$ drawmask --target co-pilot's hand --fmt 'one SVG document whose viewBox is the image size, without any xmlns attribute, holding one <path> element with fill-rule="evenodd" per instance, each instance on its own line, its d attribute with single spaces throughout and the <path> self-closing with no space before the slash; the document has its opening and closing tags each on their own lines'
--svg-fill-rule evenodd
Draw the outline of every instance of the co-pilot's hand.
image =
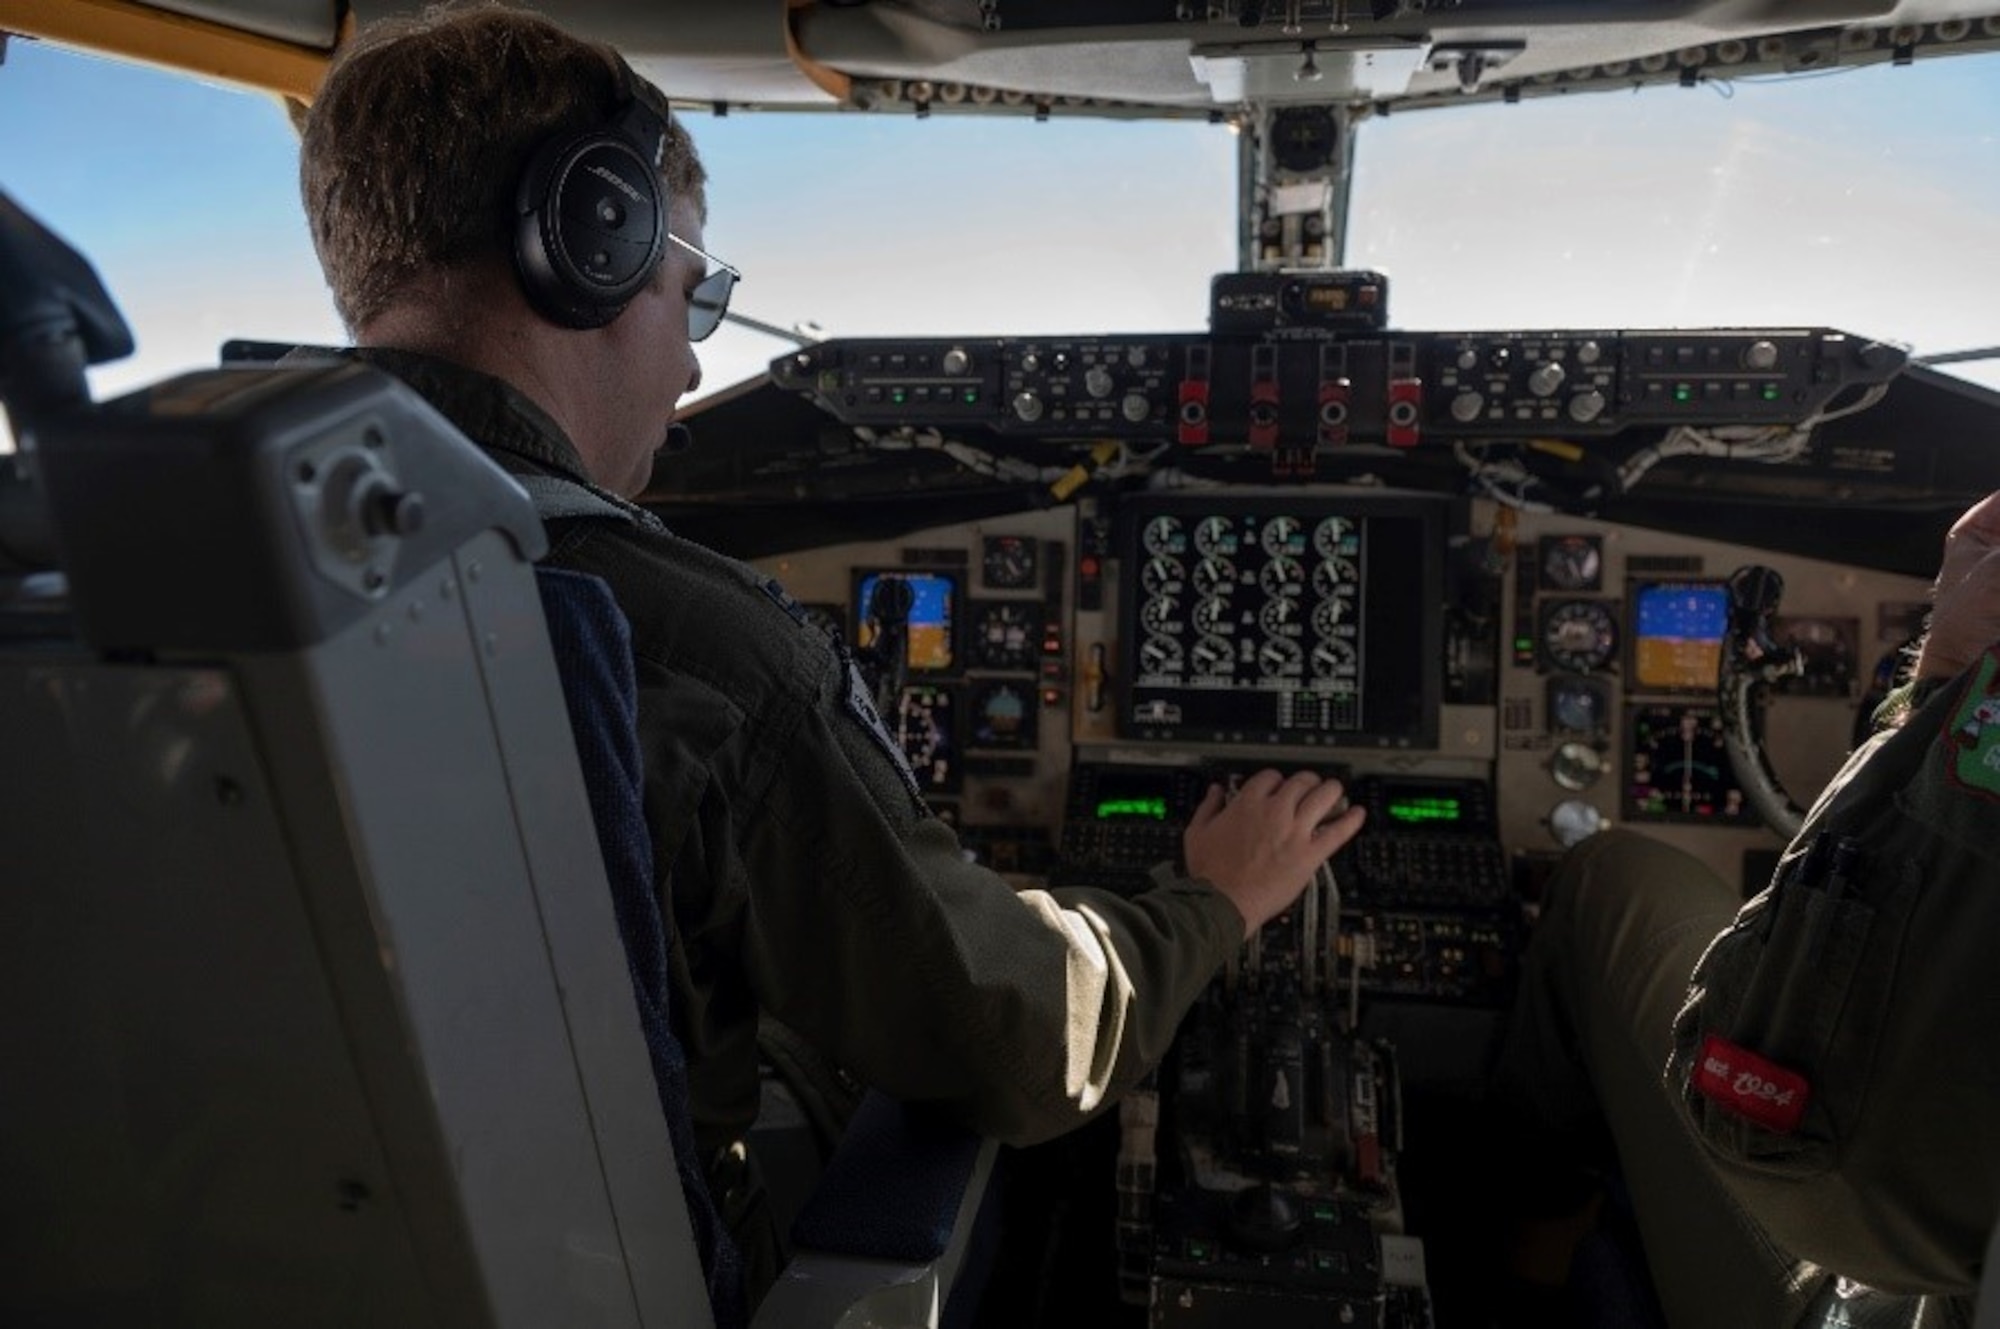
<svg viewBox="0 0 2000 1329">
<path fill-rule="evenodd" d="M 1346 794 L 1340 782 L 1305 770 L 1286 777 L 1268 768 L 1244 780 L 1233 798 L 1225 799 L 1220 785 L 1211 785 L 1183 835 L 1185 860 L 1192 875 L 1206 878 L 1233 902 L 1244 918 L 1246 939 L 1293 902 L 1304 890 L 1317 867 L 1356 835 L 1366 815 L 1362 808 L 1342 809 Z"/>
<path fill-rule="evenodd" d="M 1917 677 L 1950 678 L 1965 669 L 1980 653 L 2000 639 L 2000 491 L 1974 505 L 1954 525 L 1946 537 L 1944 557 L 1935 589 L 1930 627 L 1917 657 Z"/>
</svg>

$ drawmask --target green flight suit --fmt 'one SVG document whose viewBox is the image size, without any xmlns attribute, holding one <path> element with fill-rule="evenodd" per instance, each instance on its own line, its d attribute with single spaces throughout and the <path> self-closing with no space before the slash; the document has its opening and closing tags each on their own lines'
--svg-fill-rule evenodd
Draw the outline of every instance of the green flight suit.
<svg viewBox="0 0 2000 1329">
<path fill-rule="evenodd" d="M 1766 890 L 1747 903 L 1691 856 L 1628 831 L 1607 832 L 1578 846 L 1560 868 L 1532 945 L 1497 1077 L 1502 1091 L 1530 1119 L 1563 1132 L 1609 1127 L 1662 1306 L 1673 1329 L 1789 1329 L 1798 1324 L 1964 1324 L 2000 1201 L 2000 1056 L 1993 1051 L 2000 971 L 1991 958 L 2000 918 L 2000 651 L 2000 647 L 1858 750 L 1821 795 Z M 1875 1290 L 1849 1297 L 1848 1279 Z"/>
<path fill-rule="evenodd" d="M 745 1136 L 758 1110 L 758 1014 L 774 1016 L 863 1082 L 902 1100 L 940 1104 L 978 1131 L 1021 1145 L 1061 1134 L 1110 1104 L 1165 1053 L 1187 1008 L 1242 941 L 1243 917 L 1210 883 L 1159 873 L 1157 887 L 1132 899 L 1090 890 L 1021 892 L 964 856 L 952 831 L 930 814 L 852 661 L 778 586 L 749 567 L 674 536 L 648 514 L 628 508 L 632 520 L 552 519 L 550 563 L 605 578 L 632 624 L 649 828 L 672 920 L 673 1022 L 688 1054 L 693 1123 L 702 1147 L 718 1159 Z M 366 349 L 356 355 L 406 381 L 510 472 L 587 482 L 576 450 L 546 415 L 502 382 L 426 356 Z"/>
</svg>

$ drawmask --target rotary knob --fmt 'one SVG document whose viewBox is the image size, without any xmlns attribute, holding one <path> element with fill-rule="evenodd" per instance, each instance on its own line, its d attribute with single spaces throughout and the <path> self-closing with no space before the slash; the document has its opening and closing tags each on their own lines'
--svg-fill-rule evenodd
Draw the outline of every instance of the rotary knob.
<svg viewBox="0 0 2000 1329">
<path fill-rule="evenodd" d="M 1553 807 L 1546 818 L 1551 833 L 1559 844 L 1567 848 L 1575 845 L 1606 828 L 1606 820 L 1601 812 L 1591 803 L 1581 800 L 1564 800 Z"/>
<path fill-rule="evenodd" d="M 1778 349 L 1774 343 L 1767 339 L 1759 339 L 1748 346 L 1742 355 L 1746 367 L 1755 371 L 1768 371 L 1776 366 L 1778 359 Z"/>
<path fill-rule="evenodd" d="M 1544 361 L 1536 366 L 1527 376 L 1527 385 L 1531 393 L 1538 397 L 1548 397 L 1555 393 L 1565 380 L 1567 374 L 1559 361 Z"/>
<path fill-rule="evenodd" d="M 1023 390 L 1014 396 L 1011 403 L 1014 413 L 1022 422 L 1033 423 L 1041 418 L 1044 408 L 1041 400 L 1035 392 Z"/>
<path fill-rule="evenodd" d="M 1101 399 L 1108 397 L 1114 389 L 1114 383 L 1110 373 L 1103 365 L 1092 365 L 1086 371 L 1084 377 L 1084 385 L 1087 392 L 1092 398 Z"/>
<path fill-rule="evenodd" d="M 1594 365 L 1601 359 L 1602 351 L 1600 344 L 1593 340 L 1586 340 L 1578 345 L 1575 352 L 1577 363 L 1587 366 Z"/>
<path fill-rule="evenodd" d="M 1454 420 L 1460 423 L 1470 423 L 1478 419 L 1484 408 L 1484 399 L 1481 393 L 1470 390 L 1462 390 L 1453 397 L 1450 404 L 1450 412 Z"/>
<path fill-rule="evenodd" d="M 1135 424 L 1144 422 L 1151 413 L 1150 403 L 1142 392 L 1133 391 L 1126 394 L 1121 403 L 1121 412 L 1126 420 Z"/>
<path fill-rule="evenodd" d="M 1597 419 L 1602 413 L 1606 405 L 1606 400 L 1602 392 L 1595 389 L 1587 389 L 1573 396 L 1568 403 L 1568 414 L 1576 423 L 1589 423 Z"/>
<path fill-rule="evenodd" d="M 940 362 L 943 372 L 948 375 L 957 376 L 965 374 L 971 366 L 971 357 L 962 347 L 953 347 L 943 353 Z"/>
</svg>

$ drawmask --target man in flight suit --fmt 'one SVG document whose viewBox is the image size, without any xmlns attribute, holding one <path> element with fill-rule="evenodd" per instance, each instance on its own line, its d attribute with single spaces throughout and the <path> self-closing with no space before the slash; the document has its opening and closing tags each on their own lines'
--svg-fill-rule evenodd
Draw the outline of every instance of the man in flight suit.
<svg viewBox="0 0 2000 1329">
<path fill-rule="evenodd" d="M 2000 879 L 2000 772 L 1959 769 L 1950 734 L 1975 724 L 1986 752 L 2000 752 L 2000 728 L 1977 724 L 1982 700 L 2000 687 L 2000 492 L 1966 512 L 1949 532 L 1930 625 L 1908 682 L 1877 713 L 1881 732 L 1837 774 L 1782 860 L 1773 888 L 1748 904 L 1694 857 L 1631 832 L 1609 832 L 1580 844 L 1556 875 L 1531 950 L 1498 1076 L 1503 1095 L 1534 1125 L 1581 1138 L 1608 1130 L 1665 1316 L 1673 1329 L 1789 1329 L 1825 1308 L 1836 1276 L 1931 1301 L 1922 1324 L 1963 1314 L 2000 1201 L 1992 1126 L 2000 1117 L 1990 1029 L 1958 1028 L 1957 1006 L 1983 1022 L 1993 1001 L 1990 933 L 1916 945 L 1922 930 L 1978 934 L 1972 914 Z M 1756 1048 L 1721 1035 L 1728 1028 L 1756 1031 Z M 1945 1013 L 1929 1020 L 1912 1014 L 1927 999 Z"/>
<path fill-rule="evenodd" d="M 779 586 L 740 563 L 679 538 L 628 500 L 645 487 L 679 399 L 701 380 L 692 342 L 715 328 L 736 275 L 703 252 L 704 171 L 685 132 L 616 54 L 524 13 L 489 6 L 372 26 L 338 54 L 303 127 L 302 190 L 317 252 L 359 359 L 399 376 L 528 486 L 551 532 L 551 563 L 605 578 L 631 622 L 654 869 L 672 917 L 673 1023 L 688 1052 L 693 1119 L 702 1149 L 721 1166 L 739 1155 L 759 1104 L 759 1012 L 774 1016 L 859 1080 L 901 1099 L 941 1105 L 978 1130 L 1021 1145 L 1050 1138 L 1097 1114 L 1163 1056 L 1188 1005 L 1249 934 L 1285 908 L 1361 823 L 1337 781 L 1263 771 L 1228 800 L 1212 788 L 1184 834 L 1185 873 L 1160 869 L 1153 889 L 1132 899 L 1098 891 L 1022 891 L 964 857 L 951 831 L 933 816 L 847 652 L 811 623 Z M 553 195 L 570 186 L 608 228 L 656 207 L 664 229 L 622 289 L 598 290 L 595 245 Z"/>
</svg>

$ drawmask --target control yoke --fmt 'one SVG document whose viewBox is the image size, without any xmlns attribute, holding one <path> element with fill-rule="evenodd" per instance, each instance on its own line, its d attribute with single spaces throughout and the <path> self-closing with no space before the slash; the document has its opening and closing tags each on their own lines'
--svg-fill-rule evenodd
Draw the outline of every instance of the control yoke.
<svg viewBox="0 0 2000 1329">
<path fill-rule="evenodd" d="M 1772 635 L 1772 625 L 1783 591 L 1783 579 L 1773 568 L 1748 564 L 1729 577 L 1729 621 L 1719 675 L 1718 698 L 1727 755 L 1744 796 L 1770 827 L 1788 838 L 1797 833 L 1807 814 L 1788 796 L 1765 751 L 1762 732 L 1762 708 L 1767 688 L 1783 678 L 1802 675 L 1805 661 L 1798 649 L 1781 647 Z"/>
<path fill-rule="evenodd" d="M 132 334 L 90 263 L 0 190 L 0 398 L 26 448 L 37 415 L 89 402 L 84 367 L 122 358 L 135 349 Z"/>
<path fill-rule="evenodd" d="M 40 422 L 91 402 L 85 367 L 125 357 L 134 349 L 133 335 L 89 262 L 0 190 L 0 408 L 11 421 L 19 453 L 0 458 L 0 572 L 45 570 L 56 566 L 54 541 L 46 506 L 29 475 Z"/>
<path fill-rule="evenodd" d="M 876 668 L 875 709 L 884 716 L 892 716 L 899 703 L 907 675 L 908 659 L 908 621 L 914 602 L 914 594 L 907 580 L 898 576 L 882 576 L 875 583 L 866 611 L 867 617 L 876 626 L 872 646 Z"/>
</svg>

